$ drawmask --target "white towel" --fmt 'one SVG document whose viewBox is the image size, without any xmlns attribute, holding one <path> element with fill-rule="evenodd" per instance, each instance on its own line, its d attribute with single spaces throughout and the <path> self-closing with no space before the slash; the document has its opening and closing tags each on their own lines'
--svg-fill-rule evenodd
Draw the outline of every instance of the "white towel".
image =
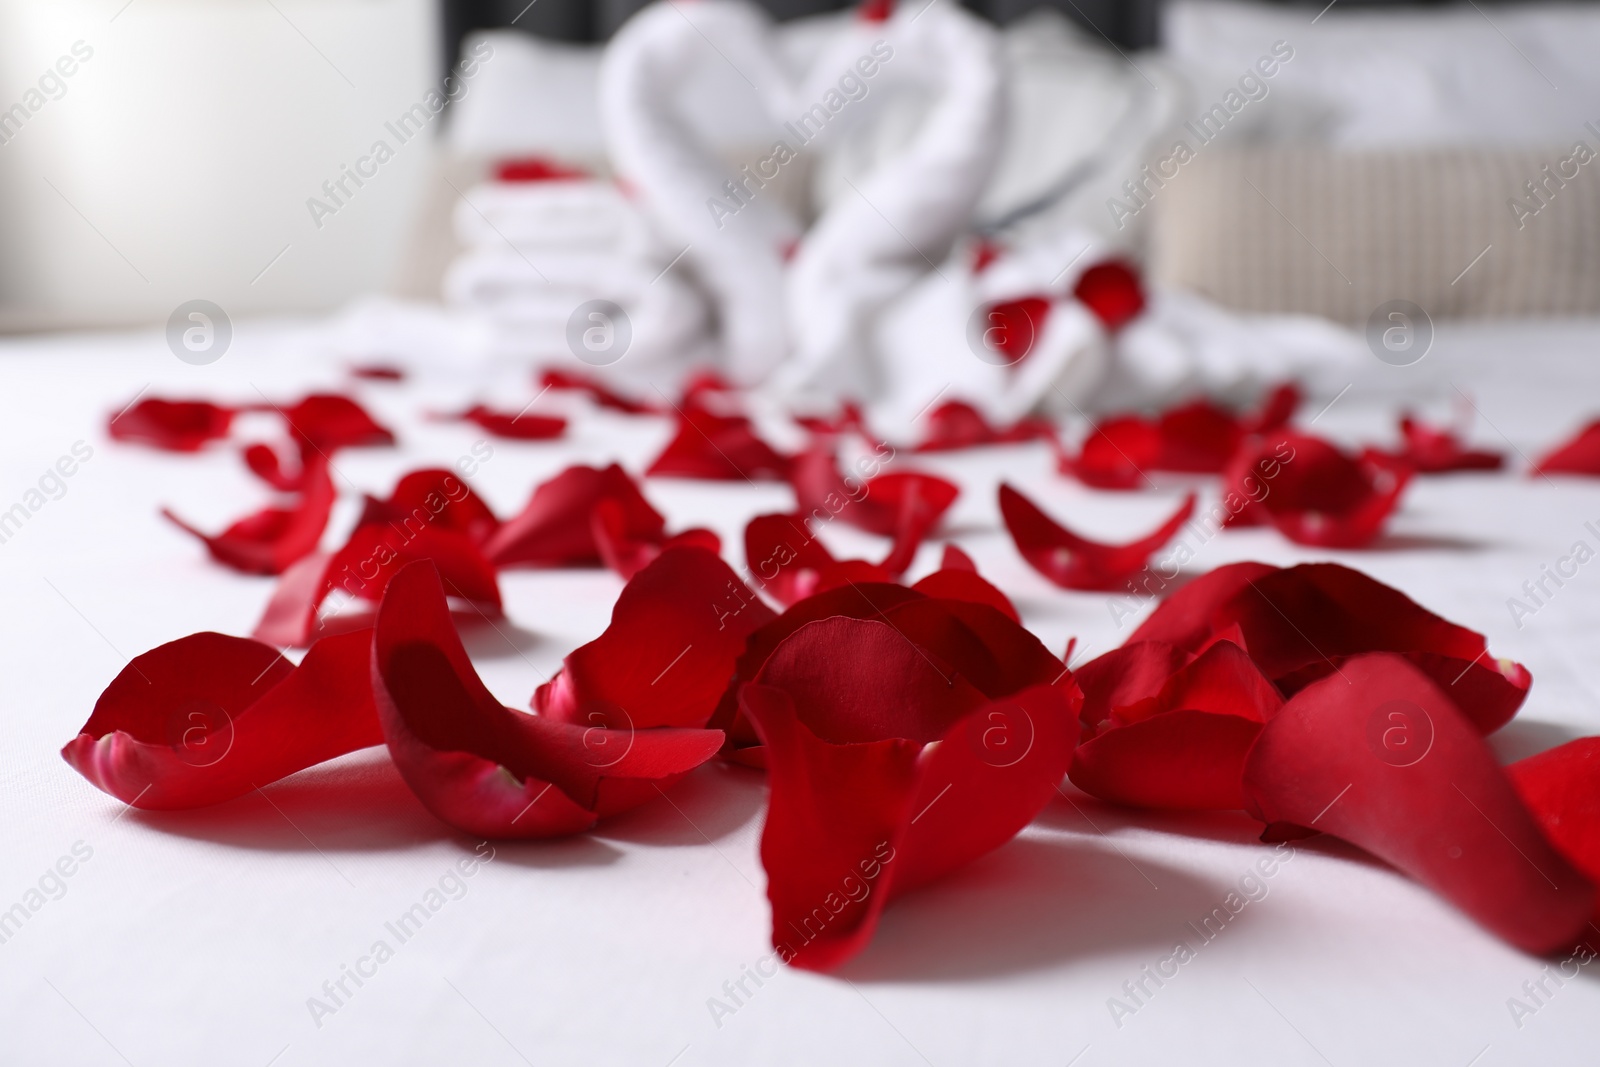
<svg viewBox="0 0 1600 1067">
<path fill-rule="evenodd" d="M 630 256 L 642 254 L 648 242 L 645 219 L 637 207 L 630 202 L 612 182 L 589 180 L 559 180 L 531 182 L 486 182 L 469 190 L 454 208 L 453 225 L 458 241 L 470 248 L 503 248 L 510 246 L 526 251 L 552 249 Z"/>
</svg>

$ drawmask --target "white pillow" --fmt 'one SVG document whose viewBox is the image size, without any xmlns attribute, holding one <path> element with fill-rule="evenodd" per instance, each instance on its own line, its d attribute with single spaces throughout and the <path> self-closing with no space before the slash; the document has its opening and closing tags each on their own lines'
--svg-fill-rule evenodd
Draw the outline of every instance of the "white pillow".
<svg viewBox="0 0 1600 1067">
<path fill-rule="evenodd" d="M 1600 6 L 1534 4 L 1506 7 L 1476 4 L 1425 10 L 1358 10 L 1335 4 L 1321 12 L 1226 0 L 1172 0 L 1165 12 L 1164 48 L 1191 76 L 1201 109 L 1215 99 L 1276 41 L 1286 41 L 1295 52 L 1270 85 L 1275 102 L 1252 109 L 1238 140 L 1310 140 L 1337 147 L 1415 147 L 1419 145 L 1538 146 L 1569 144 L 1600 110 Z"/>
</svg>

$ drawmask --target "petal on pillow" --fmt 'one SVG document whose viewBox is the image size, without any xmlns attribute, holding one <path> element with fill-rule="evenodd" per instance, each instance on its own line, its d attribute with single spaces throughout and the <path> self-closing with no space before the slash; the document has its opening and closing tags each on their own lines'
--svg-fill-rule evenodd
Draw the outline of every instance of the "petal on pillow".
<svg viewBox="0 0 1600 1067">
<path fill-rule="evenodd" d="M 1473 726 L 1434 682 L 1401 657 L 1382 653 L 1352 657 L 1339 670 L 1296 694 L 1263 729 L 1244 767 L 1246 809 L 1267 824 L 1286 824 L 1326 832 L 1364 848 L 1440 894 L 1492 932 L 1524 951 L 1543 954 L 1570 946 L 1587 925 L 1595 907 L 1595 884 L 1571 865 L 1546 838 Z"/>
<path fill-rule="evenodd" d="M 1051 520 L 1035 503 L 1004 483 L 999 488 L 1000 507 L 1005 524 L 1020 554 L 1035 570 L 1062 588 L 1086 590 L 1116 589 L 1147 566 L 1150 556 L 1171 540 L 1192 515 L 1197 501 L 1193 493 L 1165 523 L 1151 534 L 1125 545 L 1108 545 L 1086 539 Z"/>
<path fill-rule="evenodd" d="M 390 584 L 378 614 L 372 645 L 371 675 L 378 716 L 389 750 L 407 784 L 429 810 L 445 822 L 465 832 L 486 837 L 529 838 L 561 835 L 585 830 L 603 816 L 643 802 L 713 756 L 723 741 L 720 731 L 685 729 L 612 729 L 565 723 L 503 707 L 483 686 L 456 634 L 437 571 L 425 561 L 405 567 Z"/>
<path fill-rule="evenodd" d="M 213 633 L 199 633 L 165 644 L 132 660 L 104 691 L 79 735 L 62 750 L 63 758 L 96 787 L 135 807 L 153 810 L 193 808 L 223 802 L 313 765 L 383 741 L 373 704 L 369 675 L 371 630 L 329 637 L 313 646 L 298 667 L 261 642 Z"/>
</svg>

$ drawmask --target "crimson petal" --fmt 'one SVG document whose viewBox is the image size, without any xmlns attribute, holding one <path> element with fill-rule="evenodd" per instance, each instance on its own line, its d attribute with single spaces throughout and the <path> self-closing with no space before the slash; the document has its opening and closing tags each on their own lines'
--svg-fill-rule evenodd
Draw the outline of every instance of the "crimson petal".
<svg viewBox="0 0 1600 1067">
<path fill-rule="evenodd" d="M 1007 484 L 1000 485 L 999 502 L 1005 524 L 1020 554 L 1036 571 L 1063 588 L 1085 590 L 1107 590 L 1117 588 L 1145 568 L 1151 555 L 1172 539 L 1193 514 L 1197 498 L 1191 493 L 1166 523 L 1145 537 L 1124 545 L 1108 545 L 1089 540 L 1055 523 L 1034 503 Z"/>
<path fill-rule="evenodd" d="M 211 441 L 227 437 L 235 413 L 234 409 L 203 401 L 174 401 L 150 398 L 142 400 L 112 417 L 108 424 L 109 435 L 115 440 L 138 443 L 165 450 L 187 452 L 197 451 Z"/>
<path fill-rule="evenodd" d="M 548 567 L 598 565 L 603 561 L 595 539 L 593 513 L 600 500 L 613 500 L 619 506 L 623 520 L 619 535 L 630 541 L 659 542 L 665 539 L 665 520 L 646 500 L 637 485 L 621 467 L 615 464 L 603 469 L 575 465 L 536 488 L 523 512 L 503 523 L 487 545 L 486 552 L 492 562 L 501 567 L 518 564 Z"/>
<path fill-rule="evenodd" d="M 484 546 L 501 524 L 488 505 L 463 480 L 450 470 L 429 468 L 409 472 L 401 477 L 389 497 L 382 500 L 368 497 L 358 525 L 391 525 L 407 530 L 431 526 L 465 535 L 476 544 Z"/>
<path fill-rule="evenodd" d="M 1224 473 L 1224 498 L 1230 513 L 1223 525 L 1245 525 L 1269 522 L 1293 542 L 1324 547 L 1364 547 L 1376 539 L 1389 515 L 1395 510 L 1409 479 L 1409 470 L 1386 463 L 1353 458 L 1321 438 L 1281 431 L 1246 442 Z"/>
<path fill-rule="evenodd" d="M 298 667 L 261 642 L 206 632 L 190 635 L 137 656 L 107 687 L 78 736 L 61 750 L 64 759 L 96 787 L 135 807 L 153 810 L 185 809 L 223 802 L 310 766 L 383 741 L 373 704 L 369 676 L 371 632 L 365 630 L 331 637 L 315 644 Z"/>
<path fill-rule="evenodd" d="M 717 413 L 698 406 L 679 409 L 677 433 L 646 471 L 647 475 L 716 480 L 782 480 L 788 476 L 791 461 L 758 437 L 749 419 L 742 415 Z"/>
<path fill-rule="evenodd" d="M 1315 683 L 1294 696 L 1262 730 L 1245 766 L 1244 785 L 1248 811 L 1270 825 L 1286 824 L 1326 832 L 1364 848 L 1439 893 L 1496 935 L 1527 951 L 1541 954 L 1570 946 L 1589 921 L 1595 905 L 1595 885 L 1567 861 L 1545 837 L 1476 730 L 1434 682 L 1401 657 L 1382 653 L 1348 659 L 1337 674 Z"/>
<path fill-rule="evenodd" d="M 1115 331 L 1139 314 L 1145 306 L 1145 298 L 1137 269 L 1123 260 L 1109 260 L 1090 267 L 1083 272 L 1074 289 L 1074 295 L 1099 318 L 1107 330 Z"/>
<path fill-rule="evenodd" d="M 534 708 L 554 720 L 623 729 L 664 726 L 699 727 L 706 725 L 730 681 L 749 634 L 777 617 L 723 560 L 703 547 L 669 548 L 630 580 L 613 607 L 611 622 L 601 636 L 567 655 L 562 671 L 535 693 Z"/>
<path fill-rule="evenodd" d="M 237 520 L 220 534 L 207 536 L 165 508 L 162 512 L 164 517 L 205 544 L 212 558 L 230 568 L 251 574 L 278 575 L 315 551 L 326 527 L 336 495 L 326 463 L 314 462 L 306 470 L 303 489 L 293 506 L 266 508 Z"/>
<path fill-rule="evenodd" d="M 390 584 L 378 614 L 372 647 L 371 677 L 380 723 L 392 757 L 409 787 L 432 813 L 451 826 L 481 837 L 549 837 L 586 830 L 600 818 L 641 804 L 714 755 L 723 740 L 719 731 L 686 729 L 617 730 L 566 723 L 505 708 L 484 688 L 456 634 L 436 569 L 423 561 L 404 568 Z"/>
<path fill-rule="evenodd" d="M 1021 442 L 1054 435 L 1054 428 L 1046 419 L 1024 419 L 1004 429 L 993 427 L 977 409 L 964 401 L 951 400 L 929 412 L 926 438 L 913 449 L 917 452 L 951 451 L 984 445 Z"/>
<path fill-rule="evenodd" d="M 1421 473 L 1440 473 L 1465 470 L 1497 470 L 1503 467 L 1505 457 L 1501 453 L 1466 449 L 1454 432 L 1420 422 L 1407 413 L 1400 417 L 1399 426 L 1404 446 L 1390 457 Z"/>
<path fill-rule="evenodd" d="M 1560 473 L 1586 475 L 1600 475 L 1600 419 L 1587 425 L 1572 438 L 1553 449 L 1536 463 L 1532 474 Z"/>
<path fill-rule="evenodd" d="M 460 420 L 472 422 L 496 437 L 517 440 L 548 440 L 561 437 L 567 429 L 567 420 L 560 417 L 521 413 L 513 414 L 493 410 L 483 405 L 474 405 L 454 417 Z"/>
<path fill-rule="evenodd" d="M 1590 879 L 1600 883 L 1600 737 L 1583 737 L 1509 765 L 1505 770 L 1513 786 L 1551 842 Z"/>
<path fill-rule="evenodd" d="M 614 391 L 594 378 L 574 373 L 551 370 L 544 373 L 540 380 L 541 388 L 584 392 L 600 406 L 631 415 L 656 414 L 662 409 L 657 405 L 635 400 Z"/>
<path fill-rule="evenodd" d="M 392 432 L 378 423 L 367 411 L 352 399 L 338 394 L 310 394 L 288 408 L 267 405 L 283 416 L 295 441 L 325 456 L 345 447 L 382 446 L 394 444 L 395 438 Z"/>
</svg>

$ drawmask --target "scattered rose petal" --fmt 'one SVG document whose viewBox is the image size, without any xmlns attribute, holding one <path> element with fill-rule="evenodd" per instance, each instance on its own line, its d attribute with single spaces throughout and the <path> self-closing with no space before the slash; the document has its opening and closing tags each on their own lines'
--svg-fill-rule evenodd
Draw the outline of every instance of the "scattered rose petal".
<svg viewBox="0 0 1600 1067">
<path fill-rule="evenodd" d="M 1587 425 L 1573 437 L 1551 451 L 1535 463 L 1532 474 L 1551 474 L 1556 473 L 1586 475 L 1600 475 L 1600 419 Z"/>
<path fill-rule="evenodd" d="M 1409 414 L 1402 414 L 1399 425 L 1403 443 L 1399 451 L 1388 454 L 1390 458 L 1420 473 L 1440 473 L 1465 470 L 1498 470 L 1504 466 L 1504 457 L 1501 453 L 1466 449 L 1455 433 L 1448 429 L 1430 426 L 1417 420 Z"/>
<path fill-rule="evenodd" d="M 349 369 L 351 376 L 361 380 L 387 382 L 400 382 L 406 380 L 407 374 L 403 369 L 395 365 L 379 363 L 352 365 Z"/>
<path fill-rule="evenodd" d="M 597 379 L 583 375 L 561 371 L 552 370 L 544 372 L 539 381 L 541 389 L 585 392 L 598 406 L 633 415 L 657 414 L 662 410 L 659 405 L 633 399 L 611 389 Z"/>
<path fill-rule="evenodd" d="M 1197 498 L 1190 493 L 1176 512 L 1157 530 L 1143 538 L 1124 545 L 1107 545 L 1084 538 L 1056 523 L 1029 499 L 1006 484 L 1000 485 L 999 498 L 1003 519 L 1020 554 L 1036 571 L 1063 588 L 1085 590 L 1106 590 L 1118 588 L 1145 568 L 1151 555 L 1172 539 L 1193 514 Z"/>
<path fill-rule="evenodd" d="M 425 562 L 405 567 L 390 584 L 377 618 L 372 650 L 372 684 L 384 737 L 401 775 L 423 804 L 441 820 L 467 833 L 487 837 L 530 838 L 564 835 L 588 829 L 600 818 L 645 803 L 715 754 L 723 739 L 719 731 L 675 728 L 620 730 L 562 722 L 504 707 L 483 687 L 456 633 L 436 570 Z"/>
<path fill-rule="evenodd" d="M 810 448 L 795 459 L 791 479 L 801 511 L 822 517 L 833 517 L 865 531 L 893 538 L 895 543 L 885 567 L 893 574 L 905 570 L 919 544 L 930 534 L 957 497 L 960 489 L 952 482 L 922 472 L 900 471 L 849 481 L 839 472 L 831 447 L 823 446 Z"/>
<path fill-rule="evenodd" d="M 1110 652 L 1080 669 L 1076 676 L 1084 694 L 1083 731 L 1070 773 L 1074 785 L 1101 799 L 1139 807 L 1190 809 L 1237 809 L 1243 806 L 1242 777 L 1245 759 L 1262 726 L 1283 704 L 1282 696 L 1240 647 L 1220 641 L 1192 660 L 1182 650 L 1157 642 L 1136 642 Z"/>
<path fill-rule="evenodd" d="M 530 156 L 504 160 L 495 167 L 495 179 L 500 182 L 511 183 L 529 183 L 553 181 L 589 180 L 589 174 L 580 168 L 575 168 L 549 158 L 540 156 Z"/>
<path fill-rule="evenodd" d="M 471 421 L 494 436 L 516 440 L 549 440 L 561 437 L 566 432 L 567 422 L 565 418 L 525 413 L 512 414 L 493 410 L 481 405 L 475 405 L 453 417 L 465 421 Z"/>
<path fill-rule="evenodd" d="M 1563 855 L 1589 878 L 1600 884 L 1600 737 L 1583 737 L 1512 764 L 1504 769 L 1512 784 L 1548 839 Z"/>
<path fill-rule="evenodd" d="M 373 705 L 370 678 L 371 631 L 361 631 L 328 638 L 315 644 L 297 667 L 274 648 L 256 641 L 212 633 L 193 634 L 135 657 L 104 691 L 79 735 L 62 749 L 63 758 L 97 788 L 135 807 L 152 810 L 184 809 L 220 803 L 339 755 L 384 742 Z"/>
<path fill-rule="evenodd" d="M 1299 691 L 1262 730 L 1244 768 L 1246 808 L 1265 823 L 1323 831 L 1360 846 L 1440 894 L 1493 933 L 1527 952 L 1545 953 L 1571 946 L 1594 912 L 1596 886 L 1550 845 L 1474 727 L 1436 684 L 1400 656 L 1377 654 L 1349 658 L 1339 671 Z"/>
<path fill-rule="evenodd" d="M 1164 601 L 1130 637 L 1130 642 L 1161 641 L 1195 654 L 1221 639 L 1240 644 L 1263 671 L 1287 696 L 1340 669 L 1350 656 L 1374 651 L 1401 654 L 1434 680 L 1486 735 L 1509 721 L 1525 697 L 1532 680 L 1526 667 L 1490 656 L 1483 636 L 1431 613 L 1401 593 L 1356 570 L 1333 563 L 1304 564 L 1282 569 L 1259 563 L 1227 564 L 1189 583 Z"/>
<path fill-rule="evenodd" d="M 112 417 L 108 424 L 109 435 L 116 440 L 140 444 L 171 451 L 191 452 L 200 450 L 206 443 L 224 438 L 228 435 L 236 410 L 204 401 L 177 401 L 149 398 L 141 400 Z"/>
<path fill-rule="evenodd" d="M 715 413 L 699 405 L 678 410 L 676 434 L 646 471 L 648 476 L 667 476 L 713 480 L 782 480 L 788 476 L 790 461 L 757 436 L 749 418 L 743 415 Z"/>
<path fill-rule="evenodd" d="M 489 541 L 501 524 L 487 504 L 458 476 L 450 470 L 429 468 L 410 472 L 401 477 L 388 499 L 367 498 L 358 525 L 390 525 L 403 532 L 430 526 L 462 534 L 481 547 Z"/>
<path fill-rule="evenodd" d="M 1005 366 L 1018 366 L 1031 354 L 1044 331 L 1051 309 L 1051 302 L 1046 296 L 1028 295 L 1015 299 L 989 304 L 984 320 L 987 324 L 983 337 L 984 345 L 999 353 Z"/>
<path fill-rule="evenodd" d="M 1053 796 L 1077 736 L 1074 687 L 1041 685 L 990 703 L 958 678 L 950 679 L 885 623 L 835 618 L 809 624 L 782 643 L 741 696 L 742 710 L 755 723 L 765 747 L 771 792 L 761 851 L 773 910 L 773 945 L 786 962 L 809 970 L 830 970 L 865 948 L 887 903 L 1010 841 Z"/>
<path fill-rule="evenodd" d="M 707 550 L 714 555 L 721 552 L 721 540 L 715 532 L 704 528 L 693 528 L 660 540 L 634 538 L 629 535 L 627 515 L 616 499 L 605 498 L 598 501 L 592 514 L 592 530 L 599 555 L 605 566 L 626 580 L 630 579 L 668 549 L 679 547 L 695 547 Z"/>
<path fill-rule="evenodd" d="M 623 520 L 615 534 L 629 542 L 644 541 L 659 543 L 665 539 L 665 519 L 647 502 L 636 483 L 615 463 L 604 470 L 576 465 L 537 487 L 522 513 L 504 521 L 487 546 L 487 555 L 496 566 L 525 565 L 548 567 L 600 565 L 603 561 L 594 534 L 594 511 L 601 500 L 614 500 Z"/>
<path fill-rule="evenodd" d="M 992 426 L 976 408 L 965 402 L 953 400 L 941 405 L 928 414 L 926 437 L 913 451 L 920 452 L 950 451 L 991 444 L 1013 443 L 1053 437 L 1055 429 L 1047 419 L 1027 418 L 1003 429 Z"/>
<path fill-rule="evenodd" d="M 1130 264 L 1120 260 L 1109 260 L 1090 267 L 1080 277 L 1074 289 L 1074 295 L 1096 315 L 1109 331 L 1115 331 L 1137 316 L 1145 307 L 1145 298 L 1137 269 Z"/>
<path fill-rule="evenodd" d="M 395 438 L 391 431 L 379 424 L 354 400 L 338 394 L 311 394 L 286 409 L 269 404 L 265 410 L 277 411 L 287 422 L 290 433 L 298 443 L 325 456 L 345 447 L 382 446 L 394 444 Z"/>
<path fill-rule="evenodd" d="M 168 509 L 162 509 L 162 515 L 180 528 L 202 541 L 213 559 L 233 569 L 252 574 L 278 575 L 315 551 L 325 530 L 336 494 L 325 462 L 312 462 L 300 481 L 305 485 L 293 505 L 288 507 L 268 507 L 237 520 L 220 534 L 208 535 L 190 525 Z"/>
<path fill-rule="evenodd" d="M 1322 439 L 1297 433 L 1281 431 L 1247 441 L 1224 474 L 1224 502 L 1228 508 L 1223 525 L 1248 525 L 1269 522 L 1293 542 L 1324 547 L 1364 547 L 1376 539 L 1389 515 L 1395 510 L 1409 479 L 1409 471 L 1369 455 L 1357 460 Z"/>
<path fill-rule="evenodd" d="M 744 535 L 747 566 L 776 601 L 787 606 L 821 591 L 856 580 L 886 582 L 894 580 L 886 570 L 863 563 L 877 573 L 870 576 L 859 575 L 857 567 L 846 571 L 809 528 L 804 516 L 796 514 L 769 514 L 755 517 L 747 526 Z"/>
<path fill-rule="evenodd" d="M 666 550 L 628 582 L 615 604 L 610 624 L 600 637 L 569 654 L 560 673 L 535 693 L 534 708 L 554 720 L 619 729 L 665 726 L 702 727 L 707 723 L 728 686 L 749 634 L 777 617 L 722 559 L 702 548 L 682 547 Z"/>
</svg>

